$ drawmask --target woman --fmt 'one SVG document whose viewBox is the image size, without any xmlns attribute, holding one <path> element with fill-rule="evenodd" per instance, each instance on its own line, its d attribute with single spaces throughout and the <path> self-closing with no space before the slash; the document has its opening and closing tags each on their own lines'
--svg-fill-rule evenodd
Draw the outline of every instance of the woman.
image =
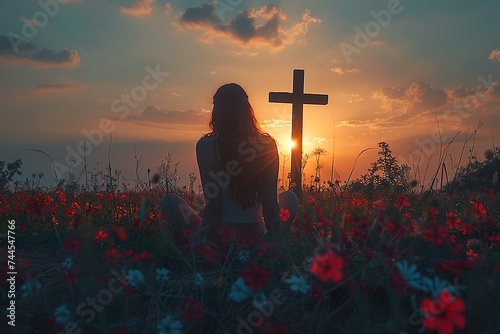
<svg viewBox="0 0 500 334">
<path fill-rule="evenodd" d="M 277 186 L 279 161 L 276 143 L 270 135 L 261 132 L 246 93 L 241 86 L 231 83 L 220 87 L 213 98 L 213 109 L 209 125 L 211 131 L 203 136 L 196 144 L 196 155 L 206 204 L 201 218 L 196 214 L 191 207 L 178 196 L 170 194 L 165 196 L 161 202 L 162 213 L 169 217 L 173 227 L 176 240 L 179 244 L 183 244 L 182 231 L 188 228 L 196 228 L 201 219 L 202 227 L 195 234 L 218 246 L 222 245 L 221 232 L 233 227 L 239 235 L 255 240 L 263 236 L 268 228 L 279 223 L 280 207 L 289 210 L 291 221 L 297 212 L 298 199 L 294 193 L 289 191 L 280 194 L 280 201 L 278 205 Z"/>
</svg>

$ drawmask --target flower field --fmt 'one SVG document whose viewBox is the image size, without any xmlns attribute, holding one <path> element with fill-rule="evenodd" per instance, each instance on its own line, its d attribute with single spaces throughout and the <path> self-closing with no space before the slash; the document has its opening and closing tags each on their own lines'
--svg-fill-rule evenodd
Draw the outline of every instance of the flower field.
<svg viewBox="0 0 500 334">
<path fill-rule="evenodd" d="M 168 218 L 161 215 L 158 202 L 165 193 L 159 186 L 150 186 L 140 190 L 127 189 L 108 191 L 104 189 L 23 187 L 14 190 L 4 189 L 0 197 L 1 236 L 6 239 L 7 221 L 15 220 L 16 306 L 16 333 L 371 333 L 474 333 L 487 334 L 500 333 L 500 198 L 490 190 L 450 192 L 352 191 L 333 185 L 320 191 L 305 191 L 297 217 L 291 222 L 289 212 L 282 210 L 279 223 L 268 227 L 269 233 L 261 240 L 240 239 L 232 229 L 220 231 L 228 246 L 217 250 L 206 244 L 190 245 L 193 229 L 187 225 L 185 232 L 187 243 L 181 250 L 174 243 Z M 1 258 L 2 296 L 7 304 L 8 281 L 8 260 L 13 254 L 4 245 Z M 202 193 L 183 187 L 176 192 L 199 211 L 202 207 Z"/>
</svg>

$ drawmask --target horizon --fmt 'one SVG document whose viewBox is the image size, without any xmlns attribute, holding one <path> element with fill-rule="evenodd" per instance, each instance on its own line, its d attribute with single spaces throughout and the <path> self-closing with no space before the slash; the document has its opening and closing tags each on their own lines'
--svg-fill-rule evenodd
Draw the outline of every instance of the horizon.
<svg viewBox="0 0 500 334">
<path fill-rule="evenodd" d="M 33 173 L 45 173 L 40 185 L 56 185 L 50 159 L 31 149 L 43 151 L 57 161 L 64 175 L 68 155 L 76 159 L 75 174 L 79 175 L 83 168 L 83 139 L 89 168 L 107 169 L 110 135 L 108 130 L 112 126 L 111 166 L 122 171 L 131 183 L 135 175 L 135 149 L 140 157 L 143 177 L 148 169 L 154 171 L 169 152 L 180 165 L 181 185 L 188 184 L 188 174 L 194 172 L 200 184 L 194 151 L 196 142 L 208 129 L 212 95 L 221 84 L 237 82 L 246 90 L 262 129 L 279 141 L 281 152 L 289 153 L 291 134 L 291 105 L 268 103 L 269 91 L 292 92 L 292 73 L 294 69 L 305 69 L 305 93 L 329 94 L 329 104 L 325 106 L 304 106 L 304 154 L 320 146 L 329 153 L 321 158 L 321 180 L 330 180 L 332 160 L 342 182 L 346 180 L 359 153 L 368 148 L 378 148 L 362 154 L 353 172 L 353 179 L 364 174 L 377 156 L 379 142 L 387 142 L 398 161 L 412 166 L 411 174 L 421 179 L 428 169 L 427 178 L 436 171 L 440 154 L 446 154 L 445 162 L 455 170 L 462 153 L 461 166 L 471 154 L 482 160 L 485 150 L 497 147 L 500 121 L 497 115 L 500 105 L 500 48 L 496 32 L 500 30 L 500 23 L 495 17 L 500 4 L 492 0 L 475 3 L 446 0 L 432 6 L 410 1 L 373 1 L 354 4 L 348 2 L 246 1 L 193 2 L 140 0 L 97 2 L 89 0 L 34 0 L 27 3 L 10 2 L 0 9 L 0 110 L 2 117 L 0 136 L 1 161 L 23 160 L 23 180 Z M 310 158 L 306 167 L 304 183 L 316 172 L 314 158 Z M 291 170 L 287 160 L 285 175 Z M 453 140 L 447 152 L 445 146 Z"/>
</svg>

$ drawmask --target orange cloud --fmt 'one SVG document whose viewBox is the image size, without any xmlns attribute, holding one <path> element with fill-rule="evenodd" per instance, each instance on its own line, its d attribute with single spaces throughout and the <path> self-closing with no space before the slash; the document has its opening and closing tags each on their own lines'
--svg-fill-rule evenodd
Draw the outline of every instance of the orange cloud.
<svg viewBox="0 0 500 334">
<path fill-rule="evenodd" d="M 489 59 L 493 61 L 500 61 L 500 49 L 495 49 L 497 50 L 493 50 L 489 56 L 488 60 Z"/>
<path fill-rule="evenodd" d="M 147 16 L 151 14 L 153 7 L 152 9 L 153 0 L 136 0 L 136 1 L 131 7 L 127 7 L 121 6 L 120 8 L 120 12 L 126 15 L 137 17 Z"/>
<path fill-rule="evenodd" d="M 264 6 L 259 9 L 243 10 L 238 14 L 228 23 L 224 23 L 214 3 L 205 3 L 198 6 L 187 8 L 180 16 L 180 23 L 176 25 L 182 29 L 197 30 L 204 31 L 199 40 L 203 42 L 211 44 L 218 37 L 222 37 L 235 44 L 245 47 L 270 48 L 274 51 L 278 51 L 289 45 L 305 40 L 301 39 L 308 31 L 310 24 L 321 23 L 320 19 L 311 16 L 309 10 L 306 10 L 302 17 L 302 21 L 295 23 L 291 27 L 285 28 L 282 23 L 287 19 L 282 9 L 274 5 Z"/>
<path fill-rule="evenodd" d="M 340 75 L 344 75 L 346 73 L 358 73 L 363 72 L 358 68 L 353 68 L 344 70 L 342 67 L 338 66 L 337 66 L 330 69 L 333 73 L 336 73 Z"/>
<path fill-rule="evenodd" d="M 404 113 L 409 110 L 426 111 L 443 105 L 448 102 L 448 95 L 446 91 L 442 89 L 436 88 L 430 83 L 415 82 L 408 87 L 398 85 L 390 86 L 385 86 L 373 92 L 371 97 L 374 99 L 380 100 L 382 109 L 386 111 L 399 111 Z"/>
</svg>

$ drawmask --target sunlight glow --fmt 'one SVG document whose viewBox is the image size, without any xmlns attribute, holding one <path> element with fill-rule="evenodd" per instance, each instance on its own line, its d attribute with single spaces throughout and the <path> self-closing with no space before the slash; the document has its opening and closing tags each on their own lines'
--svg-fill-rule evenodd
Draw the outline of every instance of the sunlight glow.
<svg viewBox="0 0 500 334">
<path fill-rule="evenodd" d="M 289 147 L 293 149 L 296 145 L 296 142 L 294 141 L 289 141 Z"/>
</svg>

